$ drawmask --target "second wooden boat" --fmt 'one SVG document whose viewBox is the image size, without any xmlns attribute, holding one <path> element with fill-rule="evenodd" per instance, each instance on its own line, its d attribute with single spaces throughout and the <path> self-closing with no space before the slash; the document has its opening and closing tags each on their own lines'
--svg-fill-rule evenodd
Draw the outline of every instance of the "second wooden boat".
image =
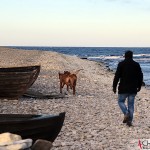
<svg viewBox="0 0 150 150">
<path fill-rule="evenodd" d="M 39 139 L 47 140 L 53 142 L 56 138 L 61 130 L 65 117 L 65 112 L 64 112 L 57 115 L 39 115 L 21 114 L 0 114 L 0 133 L 8 132 L 20 135 L 24 139 L 31 138 L 33 141 L 34 142 Z"/>
</svg>

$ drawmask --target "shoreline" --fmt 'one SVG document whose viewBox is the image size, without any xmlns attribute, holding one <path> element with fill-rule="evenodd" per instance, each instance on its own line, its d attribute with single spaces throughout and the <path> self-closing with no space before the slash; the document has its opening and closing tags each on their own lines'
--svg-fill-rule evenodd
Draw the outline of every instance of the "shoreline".
<svg viewBox="0 0 150 150">
<path fill-rule="evenodd" d="M 111 66 L 110 66 L 105 62 L 101 60 L 99 61 L 93 59 L 92 61 L 90 58 L 88 59 L 89 58 L 85 56 L 85 57 L 80 56 L 78 55 L 74 55 L 81 59 L 89 60 L 89 61 L 99 62 L 105 65 L 105 67 L 109 68 L 107 69 L 113 72 L 115 72 L 115 69 L 111 68 Z M 24 45 L 22 48 L 26 48 L 25 49 L 21 49 L 21 48 L 22 47 L 18 47 L 18 49 L 19 50 L 33 51 L 32 50 L 34 51 L 39 50 L 37 51 L 41 51 L 50 52 L 48 51 L 52 52 L 50 51 L 54 52 L 56 52 L 52 50 L 54 49 L 49 50 L 47 49 L 41 49 L 43 50 L 39 49 L 37 48 L 39 47 L 33 46 L 32 45 L 31 49 L 27 46 L 24 47 Z M 148 73 L 143 72 L 145 76 L 144 79 L 145 79 L 144 83 L 146 88 L 149 89 L 150 89 L 150 86 L 149 81 L 146 81 L 148 74 Z M 9 46 L 6 48 L 12 48 L 13 49 L 17 48 L 17 47 L 12 47 L 14 46 L 10 47 Z M 65 55 L 74 56 L 73 54 L 71 55 L 72 54 L 67 54 Z M 116 56 L 114 55 L 108 55 L 111 56 Z M 40 45 L 39 48 L 41 47 Z M 46 48 L 48 47 L 43 47 Z M 36 48 L 38 49 L 33 49 Z M 5 48 L 7 47 L 3 47 Z M 62 52 L 61 54 L 63 54 Z"/>
<path fill-rule="evenodd" d="M 136 96 L 135 107 L 134 121 L 133 123 L 134 127 L 129 128 L 122 123 L 123 116 L 117 104 L 117 95 L 112 93 L 112 87 L 113 73 L 108 71 L 104 64 L 87 60 L 83 60 L 75 56 L 64 55 L 56 52 L 31 50 L 30 51 L 5 48 L 0 47 L 0 67 L 26 65 L 41 64 L 41 71 L 38 78 L 30 89 L 47 94 L 52 93 L 59 93 L 59 86 L 58 71 L 62 72 L 65 70 L 74 71 L 80 69 L 85 69 L 79 72 L 76 89 L 77 93 L 74 97 L 71 90 L 68 94 L 68 98 L 62 99 L 46 99 L 22 98 L 18 100 L 0 100 L 0 113 L 16 113 L 49 114 L 57 114 L 64 111 L 66 112 L 66 116 L 63 128 L 55 141 L 54 141 L 52 150 L 65 150 L 67 149 L 72 150 L 79 149 L 102 150 L 100 149 L 109 150 L 107 149 L 115 150 L 117 149 L 122 150 L 126 150 L 131 139 L 149 139 L 150 129 L 150 108 L 149 104 L 150 100 L 150 92 L 144 86 L 142 89 Z M 63 88 L 63 93 L 66 93 L 66 88 Z"/>
</svg>

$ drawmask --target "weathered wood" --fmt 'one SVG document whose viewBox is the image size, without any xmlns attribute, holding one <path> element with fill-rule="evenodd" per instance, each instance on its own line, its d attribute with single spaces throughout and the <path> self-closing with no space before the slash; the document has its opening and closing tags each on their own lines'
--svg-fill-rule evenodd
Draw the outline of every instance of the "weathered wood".
<svg viewBox="0 0 150 150">
<path fill-rule="evenodd" d="M 40 66 L 26 66 L 24 67 L 18 67 L 4 68 L 0 68 L 0 98 L 15 99 L 17 99 L 23 95 L 30 86 L 34 83 L 38 76 L 40 71 Z"/>
<path fill-rule="evenodd" d="M 64 112 L 57 115 L 41 115 L 23 114 L 0 114 L 0 133 L 9 132 L 15 134 L 21 135 L 22 138 L 25 139 L 29 138 L 33 140 L 33 142 L 34 142 L 39 139 L 41 139 L 53 142 L 55 140 L 59 133 L 63 125 L 63 124 L 65 117 L 65 112 Z"/>
<path fill-rule="evenodd" d="M 37 91 L 29 90 L 27 90 L 23 95 L 23 97 L 33 98 L 44 99 L 54 99 L 65 98 L 67 97 L 63 94 L 44 94 Z"/>
</svg>

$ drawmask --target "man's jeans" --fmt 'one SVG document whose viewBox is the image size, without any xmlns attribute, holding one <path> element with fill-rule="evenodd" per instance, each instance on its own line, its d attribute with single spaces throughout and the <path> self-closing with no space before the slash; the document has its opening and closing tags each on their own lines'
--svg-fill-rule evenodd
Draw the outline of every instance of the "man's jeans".
<svg viewBox="0 0 150 150">
<path fill-rule="evenodd" d="M 131 94 L 128 93 L 124 94 L 119 94 L 118 97 L 118 103 L 121 109 L 124 114 L 124 115 L 128 115 L 129 113 L 129 120 L 131 123 L 133 119 L 134 107 L 134 101 L 136 94 Z M 125 104 L 125 101 L 127 97 L 127 102 L 128 108 Z"/>
</svg>

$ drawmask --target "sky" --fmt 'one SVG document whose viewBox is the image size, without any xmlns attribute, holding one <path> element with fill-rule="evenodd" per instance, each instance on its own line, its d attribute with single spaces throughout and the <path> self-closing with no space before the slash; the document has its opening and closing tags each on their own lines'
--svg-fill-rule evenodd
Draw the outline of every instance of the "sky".
<svg viewBox="0 0 150 150">
<path fill-rule="evenodd" d="M 0 0 L 0 46 L 73 46 L 96 47 L 150 47 L 150 0 Z"/>
</svg>

